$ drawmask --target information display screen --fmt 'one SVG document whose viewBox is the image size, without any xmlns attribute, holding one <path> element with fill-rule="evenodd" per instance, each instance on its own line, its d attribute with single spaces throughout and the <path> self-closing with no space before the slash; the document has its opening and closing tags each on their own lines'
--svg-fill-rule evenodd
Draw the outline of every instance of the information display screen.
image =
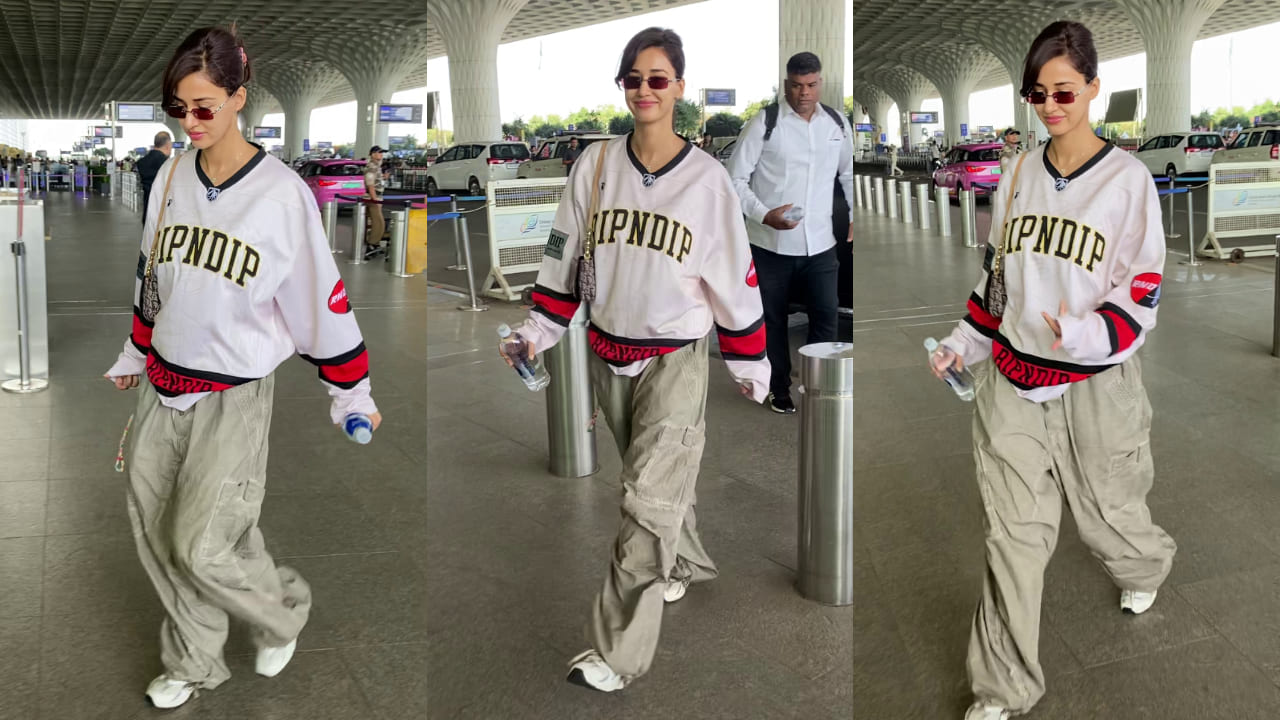
<svg viewBox="0 0 1280 720">
<path fill-rule="evenodd" d="M 994 132 L 994 126 L 978 126 L 978 133 L 988 134 Z"/>
<path fill-rule="evenodd" d="M 379 104 L 378 109 L 378 122 L 385 123 L 407 123 L 422 124 L 423 108 L 422 104 L 411 105 Z"/>
<path fill-rule="evenodd" d="M 910 112 L 910 123 L 915 124 L 938 124 L 938 116 L 936 112 Z"/>
<path fill-rule="evenodd" d="M 333 145 L 332 141 L 318 141 L 316 144 L 317 149 L 332 149 Z"/>
<path fill-rule="evenodd" d="M 856 132 L 874 132 L 874 125 L 870 123 L 857 123 L 855 128 Z"/>
<path fill-rule="evenodd" d="M 392 145 L 396 145 L 405 144 L 407 141 L 407 136 L 388 136 L 388 143 Z"/>
<path fill-rule="evenodd" d="M 156 107 L 153 103 L 116 103 L 116 120 L 122 122 L 157 122 Z"/>
<path fill-rule="evenodd" d="M 114 137 L 114 130 L 112 126 L 94 126 L 94 137 L 99 138 L 109 138 Z"/>
<path fill-rule="evenodd" d="M 732 106 L 736 105 L 736 91 L 732 89 L 705 89 L 705 104 L 708 106 Z"/>
<path fill-rule="evenodd" d="M 94 145 L 105 145 L 105 140 L 101 137 L 96 137 L 92 140 Z"/>
<path fill-rule="evenodd" d="M 171 146 L 176 149 L 184 149 L 186 144 L 185 141 L 173 141 Z"/>
<path fill-rule="evenodd" d="M 276 127 L 254 126 L 253 138 L 264 139 L 268 138 L 273 139 L 277 139 L 282 138 L 281 127 Z"/>
</svg>

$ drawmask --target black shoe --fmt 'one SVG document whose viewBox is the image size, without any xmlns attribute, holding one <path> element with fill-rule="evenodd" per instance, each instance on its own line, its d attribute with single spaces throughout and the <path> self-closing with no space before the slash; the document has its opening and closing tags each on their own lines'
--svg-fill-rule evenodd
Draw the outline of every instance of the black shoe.
<svg viewBox="0 0 1280 720">
<path fill-rule="evenodd" d="M 773 412 L 781 414 L 794 414 L 796 411 L 796 407 L 789 393 L 779 396 L 771 392 L 768 399 L 769 407 Z"/>
</svg>

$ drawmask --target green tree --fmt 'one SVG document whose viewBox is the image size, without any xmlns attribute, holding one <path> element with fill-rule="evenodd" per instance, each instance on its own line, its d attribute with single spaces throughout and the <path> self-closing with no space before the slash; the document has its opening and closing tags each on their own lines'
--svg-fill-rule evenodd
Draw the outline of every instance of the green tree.
<svg viewBox="0 0 1280 720">
<path fill-rule="evenodd" d="M 673 115 L 674 132 L 688 138 L 696 138 L 701 126 L 701 109 L 699 105 L 681 98 L 677 103 Z"/>
<path fill-rule="evenodd" d="M 533 131 L 534 135 L 541 138 L 545 138 L 553 136 L 557 133 L 565 129 L 562 124 L 546 122 L 535 127 Z"/>
<path fill-rule="evenodd" d="M 707 119 L 706 132 L 713 137 L 737 136 L 741 131 L 745 121 L 739 116 L 728 112 L 720 112 Z"/>
<path fill-rule="evenodd" d="M 744 123 L 749 123 L 754 116 L 766 106 L 776 101 L 777 93 L 777 87 L 775 86 L 772 94 L 768 97 L 750 104 L 743 111 L 742 116 Z"/>
<path fill-rule="evenodd" d="M 634 131 L 634 117 L 629 114 L 621 114 L 613 117 L 609 120 L 608 129 L 609 133 L 615 135 L 622 135 Z"/>
</svg>

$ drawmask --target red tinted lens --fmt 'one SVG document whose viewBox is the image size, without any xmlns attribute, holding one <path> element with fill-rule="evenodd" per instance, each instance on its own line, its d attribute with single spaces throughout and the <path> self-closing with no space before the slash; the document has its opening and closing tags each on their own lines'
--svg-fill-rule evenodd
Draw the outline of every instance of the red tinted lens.
<svg viewBox="0 0 1280 720">
<path fill-rule="evenodd" d="M 214 119 L 214 114 L 212 110 L 207 108 L 198 107 L 190 109 L 190 112 L 193 116 L 202 121 L 208 121 Z"/>
<path fill-rule="evenodd" d="M 636 76 L 627 76 L 622 79 L 622 84 L 625 89 L 633 90 L 639 88 L 643 79 Z"/>
<path fill-rule="evenodd" d="M 1066 91 L 1062 91 L 1053 93 L 1054 102 L 1060 105 L 1063 104 L 1070 104 L 1074 102 L 1076 97 L 1074 93 Z"/>
<path fill-rule="evenodd" d="M 1026 98 L 1027 102 L 1035 105 L 1044 104 L 1048 98 L 1045 92 L 1033 92 L 1027 93 Z"/>
<path fill-rule="evenodd" d="M 175 106 L 170 106 L 165 108 L 166 113 L 170 116 L 176 119 L 184 119 L 186 116 L 186 110 L 183 108 Z"/>
<path fill-rule="evenodd" d="M 649 88 L 656 90 L 663 90 L 667 88 L 669 84 L 669 79 L 665 77 L 655 76 L 648 78 Z"/>
<path fill-rule="evenodd" d="M 658 76 L 654 76 L 647 79 L 647 82 L 650 88 L 656 90 L 663 90 L 667 88 L 669 84 L 669 78 Z M 625 76 L 622 80 L 622 84 L 624 88 L 630 90 L 639 89 L 642 83 L 646 80 L 637 76 Z"/>
</svg>

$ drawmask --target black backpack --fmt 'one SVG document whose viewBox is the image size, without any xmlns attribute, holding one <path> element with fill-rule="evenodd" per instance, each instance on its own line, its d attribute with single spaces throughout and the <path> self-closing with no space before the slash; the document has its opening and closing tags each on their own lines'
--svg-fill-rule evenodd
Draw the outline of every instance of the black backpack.
<svg viewBox="0 0 1280 720">
<path fill-rule="evenodd" d="M 776 125 L 779 112 L 779 104 L 776 102 L 768 105 L 764 108 L 765 116 L 765 133 L 763 138 L 765 142 L 769 141 L 772 133 Z M 844 119 L 838 111 L 824 104 L 820 103 L 820 107 L 828 114 L 841 130 L 843 136 L 847 137 L 845 130 Z"/>
</svg>

